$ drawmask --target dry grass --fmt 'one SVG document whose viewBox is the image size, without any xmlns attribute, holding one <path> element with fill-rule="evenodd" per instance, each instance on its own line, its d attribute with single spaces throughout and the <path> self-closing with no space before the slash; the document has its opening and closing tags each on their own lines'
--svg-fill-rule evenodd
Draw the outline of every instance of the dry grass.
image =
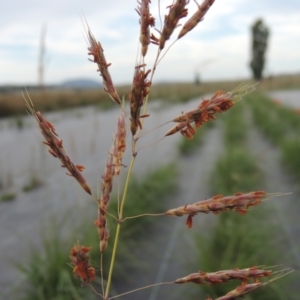
<svg viewBox="0 0 300 300">
<path fill-rule="evenodd" d="M 34 91 L 30 92 L 31 96 L 34 101 L 36 109 L 44 112 L 58 110 L 87 105 L 96 105 L 103 109 L 114 107 L 108 96 L 102 89 L 96 90 L 84 90 L 75 89 L 71 90 L 48 90 L 41 92 Z M 160 83 L 154 84 L 151 88 L 151 92 L 150 99 L 162 99 L 166 101 L 179 102 L 184 102 L 203 94 L 215 92 L 217 90 L 231 90 L 243 83 L 249 84 L 254 82 L 251 80 L 238 80 L 234 81 L 218 81 L 204 82 L 199 85 L 189 82 Z M 4 117 L 13 115 L 24 114 L 25 110 L 25 105 L 20 91 L 9 93 L 4 93 L 0 94 L 0 117 Z M 300 75 L 283 75 L 263 80 L 258 87 L 263 91 L 270 91 L 275 90 L 300 88 Z M 131 89 L 130 85 L 117 86 L 118 95 L 127 97 Z"/>
</svg>

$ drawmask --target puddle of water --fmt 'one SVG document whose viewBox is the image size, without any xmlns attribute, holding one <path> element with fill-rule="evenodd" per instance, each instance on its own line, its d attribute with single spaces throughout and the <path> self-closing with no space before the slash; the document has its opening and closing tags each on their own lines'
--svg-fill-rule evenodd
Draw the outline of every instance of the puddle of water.
<svg viewBox="0 0 300 300">
<path fill-rule="evenodd" d="M 268 93 L 268 94 L 272 99 L 280 101 L 282 104 L 295 108 L 299 109 L 300 107 L 300 90 L 283 90 L 281 91 L 277 91 Z"/>
</svg>

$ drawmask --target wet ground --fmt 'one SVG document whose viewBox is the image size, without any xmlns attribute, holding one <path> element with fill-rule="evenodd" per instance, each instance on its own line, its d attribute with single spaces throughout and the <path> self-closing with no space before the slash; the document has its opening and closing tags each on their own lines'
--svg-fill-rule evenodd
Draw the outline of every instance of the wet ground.
<svg viewBox="0 0 300 300">
<path fill-rule="evenodd" d="M 280 90 L 282 91 L 277 91 L 269 93 L 269 96 L 275 100 L 278 100 L 283 103 L 282 104 L 298 109 L 300 108 L 300 94 L 299 90 Z"/>
<path fill-rule="evenodd" d="M 0 171 L 1 193 L 16 193 L 16 199 L 10 202 L 0 203 L 0 289 L 3 296 L 23 280 L 22 276 L 11 266 L 11 261 L 25 261 L 29 244 L 38 245 L 40 241 L 41 224 L 46 225 L 59 215 L 69 211 L 84 211 L 87 200 L 91 201 L 88 195 L 84 193 L 73 179 L 66 176 L 58 161 L 46 153 L 46 146 L 41 144 L 41 135 L 31 118 L 23 118 L 23 125 L 21 129 L 16 128 L 17 120 L 0 120 Z M 87 108 L 68 112 L 54 113 L 45 116 L 54 123 L 58 133 L 63 140 L 65 149 L 74 162 L 85 165 L 86 169 L 84 174 L 95 192 L 100 182 L 106 160 L 105 153 L 109 150 L 116 127 L 117 110 L 108 111 L 103 113 L 92 108 Z M 291 251 L 291 260 L 289 264 L 299 268 L 299 251 L 300 242 L 295 238 L 300 232 L 298 219 L 300 191 L 293 178 L 287 175 L 280 164 L 278 151 L 253 127 L 250 131 L 251 149 L 258 158 L 267 176 L 267 191 L 293 192 L 293 196 L 284 201 L 273 201 L 277 208 L 278 219 L 285 231 L 289 244 L 287 248 Z M 185 231 L 184 218 L 170 218 L 157 230 L 166 234 L 158 236 L 159 252 L 150 247 L 146 256 L 151 254 L 151 271 L 139 276 L 139 286 L 156 282 L 172 280 L 183 275 L 184 255 L 192 255 L 191 241 Z M 209 196 L 207 180 L 215 162 L 222 150 L 221 132 L 217 127 L 209 130 L 203 147 L 191 156 L 178 159 L 180 170 L 180 189 L 177 196 L 170 200 L 175 207 L 189 201 L 197 201 Z M 180 136 L 173 136 L 163 140 L 155 146 L 141 150 L 138 155 L 135 171 L 142 174 L 163 164 L 178 158 L 177 145 Z M 155 102 L 150 109 L 151 116 L 145 125 L 145 131 L 161 124 L 191 107 L 195 107 L 195 101 L 187 104 L 164 108 Z M 155 288 L 140 295 L 144 299 L 154 300 L 159 299 L 182 299 L 183 287 L 172 287 Z M 290 91 L 271 95 L 285 104 L 299 108 L 300 92 Z M 151 144 L 160 139 L 173 124 L 169 124 L 140 139 L 140 146 Z M 21 189 L 35 177 L 45 185 L 26 193 Z M 200 223 L 194 226 L 200 228 L 204 223 L 212 221 L 210 215 L 194 220 Z M 125 164 L 129 164 L 130 152 L 125 159 Z M 178 249 L 184 249 L 188 251 L 183 255 Z M 129 289 L 125 287 L 120 287 L 120 292 Z M 138 299 L 133 296 L 126 299 Z"/>
</svg>

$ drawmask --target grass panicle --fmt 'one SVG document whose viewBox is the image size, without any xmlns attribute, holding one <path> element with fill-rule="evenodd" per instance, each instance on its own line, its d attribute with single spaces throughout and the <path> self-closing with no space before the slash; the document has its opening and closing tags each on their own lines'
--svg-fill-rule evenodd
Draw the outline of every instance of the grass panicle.
<svg viewBox="0 0 300 300">
<path fill-rule="evenodd" d="M 217 214 L 225 211 L 234 210 L 240 214 L 245 215 L 250 207 L 253 206 L 259 205 L 263 199 L 269 199 L 273 197 L 282 195 L 281 193 L 269 194 L 263 191 L 256 191 L 248 193 L 236 193 L 232 196 L 217 195 L 209 199 L 197 202 L 193 204 L 187 204 L 183 206 L 173 209 L 168 210 L 164 215 L 171 216 L 179 216 L 188 215 L 186 223 L 187 227 L 190 228 L 193 226 L 192 218 L 200 212 L 206 214 L 210 212 Z"/>
<path fill-rule="evenodd" d="M 113 183 L 113 179 L 115 174 L 115 168 L 113 162 L 113 155 L 109 153 L 105 169 L 104 175 L 102 176 L 101 191 L 101 199 L 97 200 L 98 204 L 98 219 L 94 222 L 97 227 L 100 240 L 100 252 L 103 253 L 107 246 L 109 235 L 107 220 L 107 214 L 111 192 L 112 192 Z"/>
<path fill-rule="evenodd" d="M 74 177 L 81 186 L 88 194 L 92 194 L 90 187 L 81 173 L 85 168 L 81 165 L 77 164 L 77 165 L 74 164 L 66 153 L 63 147 L 63 141 L 58 138 L 58 134 L 56 133 L 54 125 L 45 119 L 39 111 L 35 111 L 33 104 L 28 94 L 27 95 L 27 99 L 24 94 L 25 103 L 29 114 L 30 114 L 34 117 L 37 122 L 41 132 L 45 139 L 43 143 L 49 147 L 49 153 L 60 160 L 63 168 L 65 168 L 70 172 L 66 174 L 73 177 Z"/>
<path fill-rule="evenodd" d="M 215 114 L 224 112 L 228 110 L 233 106 L 235 102 L 239 101 L 243 96 L 252 91 L 255 87 L 255 85 L 242 85 L 234 90 L 226 93 L 222 91 L 219 91 L 213 95 L 210 99 L 205 99 L 199 104 L 197 108 L 193 109 L 174 118 L 172 121 L 178 124 L 168 131 L 164 136 L 169 136 L 179 132 L 188 139 L 192 139 L 196 133 L 195 129 L 190 125 L 194 123 L 196 128 L 199 128 L 205 123 L 216 119 Z"/>
<path fill-rule="evenodd" d="M 91 32 L 89 28 L 88 27 L 87 36 L 89 44 L 88 51 L 89 49 L 89 51 L 88 55 L 92 55 L 94 59 L 90 60 L 98 65 L 98 70 L 103 79 L 104 91 L 109 95 L 112 100 L 118 104 L 122 104 L 119 96 L 114 85 L 110 74 L 108 70 L 108 68 L 111 64 L 109 62 L 108 64 L 104 55 L 104 51 L 101 44 L 95 38 Z"/>
<path fill-rule="evenodd" d="M 233 290 L 227 293 L 226 295 L 219 297 L 216 299 L 214 300 L 232 300 L 240 298 L 252 292 L 265 285 L 266 285 L 266 283 L 256 282 L 258 283 L 247 284 L 243 284 L 239 286 Z M 212 300 L 212 299 L 209 295 L 208 298 L 205 300 Z"/>
<path fill-rule="evenodd" d="M 188 10 L 186 6 L 189 2 L 189 0 L 176 0 L 173 4 L 169 6 L 169 13 L 165 16 L 164 23 L 164 24 L 159 41 L 159 48 L 161 51 L 164 47 L 167 40 L 169 40 L 174 30 L 177 26 L 180 19 L 186 17 L 188 14 Z"/>
<path fill-rule="evenodd" d="M 216 0 L 206 0 L 200 5 L 195 1 L 198 7 L 197 11 L 194 13 L 192 17 L 188 19 L 188 20 L 183 26 L 181 30 L 178 35 L 178 39 L 182 38 L 185 35 L 190 31 L 195 28 L 198 24 L 198 23 L 202 21 L 205 15 L 211 6 L 212 6 L 215 1 Z"/>
<path fill-rule="evenodd" d="M 190 282 L 198 284 L 203 284 L 208 283 L 212 285 L 219 283 L 227 282 L 230 280 L 234 280 L 236 279 L 242 281 L 245 285 L 252 277 L 257 284 L 259 282 L 258 278 L 269 276 L 273 273 L 271 270 L 260 269 L 256 267 L 252 267 L 250 268 L 226 270 L 222 270 L 215 272 L 207 272 L 199 271 L 198 273 L 194 273 L 184 277 L 176 280 L 175 283 L 181 284 Z"/>
<path fill-rule="evenodd" d="M 225 295 L 218 298 L 214 300 L 233 300 L 243 298 L 244 296 L 249 294 L 258 289 L 271 283 L 272 282 L 277 280 L 293 272 L 295 270 L 291 269 L 284 269 L 280 271 L 279 271 L 277 275 L 268 281 L 263 283 L 264 282 L 255 281 L 257 282 L 253 283 L 242 282 L 242 284 L 233 290 L 229 292 Z M 206 300 L 212 300 L 212 299 L 209 295 Z"/>
<path fill-rule="evenodd" d="M 140 37 L 141 49 L 141 53 L 144 58 L 147 53 L 148 48 L 148 44 L 149 46 L 151 40 L 150 37 L 150 28 L 148 27 L 152 27 L 155 26 L 155 19 L 151 14 L 149 8 L 150 0 L 141 0 L 137 9 L 136 10 L 140 17 Z"/>
<path fill-rule="evenodd" d="M 76 245 L 71 249 L 70 253 L 71 265 L 74 266 L 73 270 L 74 276 L 81 279 L 83 283 L 84 284 L 88 284 L 91 280 L 95 280 L 95 268 L 92 267 L 89 263 L 89 259 L 88 252 L 90 252 L 91 248 L 92 247 L 88 247 Z"/>
<path fill-rule="evenodd" d="M 131 126 L 130 126 L 133 137 L 139 128 L 142 129 L 142 124 L 140 120 L 141 117 L 140 112 L 146 98 L 150 91 L 151 83 L 147 78 L 151 70 L 145 70 L 145 65 L 140 65 L 135 67 L 135 71 L 133 81 L 132 87 L 131 91 L 129 95 L 130 106 L 131 122 Z"/>
<path fill-rule="evenodd" d="M 126 149 L 126 122 L 125 113 L 123 109 L 122 108 L 121 115 L 118 119 L 117 131 L 115 137 L 114 141 L 113 154 L 113 164 L 115 168 L 115 173 L 116 175 L 120 175 L 121 168 L 122 164 L 122 160 Z"/>
</svg>

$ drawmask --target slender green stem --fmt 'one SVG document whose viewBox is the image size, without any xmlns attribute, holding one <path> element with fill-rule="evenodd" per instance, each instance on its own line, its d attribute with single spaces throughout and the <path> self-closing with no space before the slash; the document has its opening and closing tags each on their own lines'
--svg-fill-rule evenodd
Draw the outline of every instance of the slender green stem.
<svg viewBox="0 0 300 300">
<path fill-rule="evenodd" d="M 117 248 L 119 237 L 121 225 L 120 223 L 117 223 L 117 225 L 114 243 L 113 249 L 110 266 L 105 295 L 103 299 L 108 299 L 108 296 L 111 284 L 112 276 L 115 260 Z M 120 221 L 122 219 L 123 211 L 127 193 L 129 182 L 131 175 L 133 167 L 135 161 L 135 157 L 133 156 L 131 160 L 131 161 L 127 175 L 126 181 L 122 198 L 120 208 L 119 217 Z"/>
<path fill-rule="evenodd" d="M 132 293 L 142 290 L 156 286 L 160 285 L 173 284 L 174 284 L 174 280 L 173 282 L 164 282 L 153 284 L 139 288 L 123 293 L 109 298 L 111 299 L 109 300 L 119 297 Z"/>
<path fill-rule="evenodd" d="M 154 217 L 159 216 L 163 216 L 166 214 L 164 213 L 153 214 L 149 213 L 144 213 L 146 214 L 142 214 L 133 216 L 127 217 L 121 220 L 123 222 L 129 219 L 132 219 L 146 216 L 150 216 Z"/>
<path fill-rule="evenodd" d="M 114 243 L 113 249 L 110 266 L 109 272 L 106 289 L 104 300 L 108 298 L 108 296 L 111 284 L 112 276 L 115 260 L 118 242 L 120 233 L 121 223 L 118 223 L 117 225 Z M 135 153 L 132 158 L 131 161 L 127 175 L 126 181 L 122 198 L 120 206 L 119 215 L 119 220 L 122 220 L 123 213 L 129 182 L 131 176 L 132 170 L 135 160 L 136 155 L 135 150 L 136 140 L 133 140 L 133 143 L 132 148 L 133 154 Z M 156 58 L 154 65 L 153 71 L 151 75 L 151 82 L 156 68 L 156 64 L 159 57 L 160 51 L 159 51 Z M 149 97 L 149 93 L 145 100 L 143 113 L 145 114 L 147 110 L 147 106 Z M 139 128 L 138 131 L 137 136 L 140 132 Z M 143 118 L 142 122 L 142 124 L 144 120 Z"/>
</svg>

